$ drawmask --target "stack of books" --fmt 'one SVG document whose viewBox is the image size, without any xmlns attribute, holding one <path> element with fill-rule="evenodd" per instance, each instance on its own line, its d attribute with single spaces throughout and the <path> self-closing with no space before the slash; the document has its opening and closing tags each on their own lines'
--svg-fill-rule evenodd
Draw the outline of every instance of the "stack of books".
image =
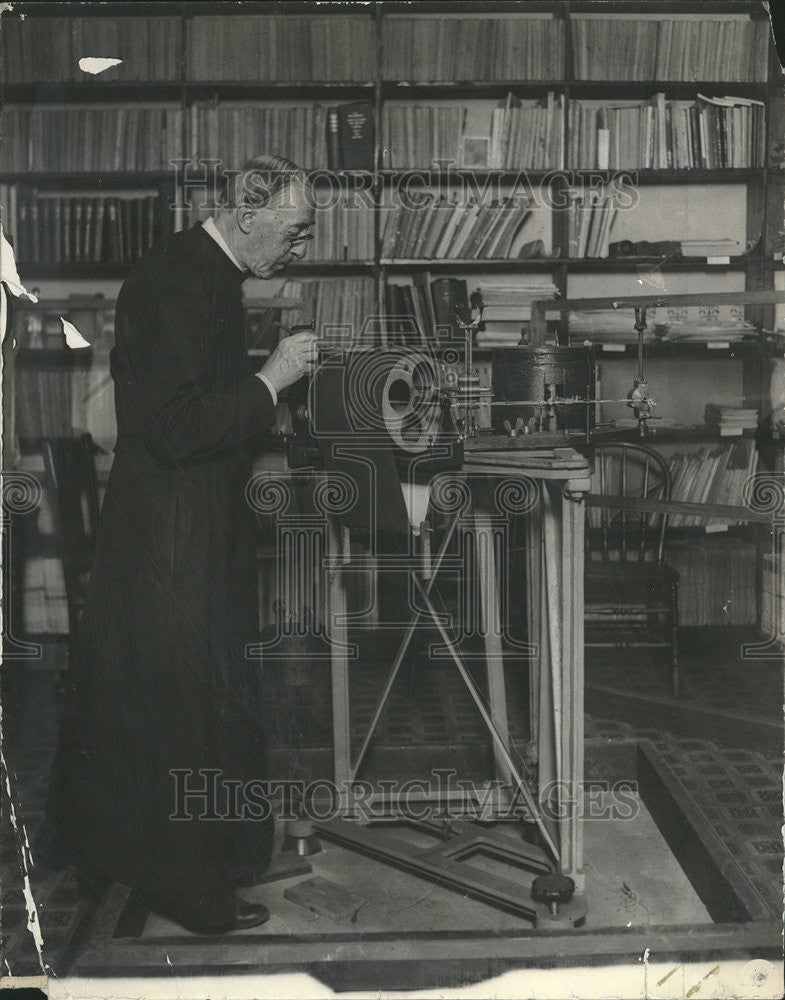
<svg viewBox="0 0 785 1000">
<path fill-rule="evenodd" d="M 552 283 L 532 284 L 522 279 L 518 281 L 481 286 L 480 290 L 484 304 L 482 329 L 477 334 L 476 343 L 478 347 L 507 347 L 519 344 L 528 327 L 531 316 L 531 301 L 558 298 L 558 290 Z"/>
<path fill-rule="evenodd" d="M 727 344 L 740 341 L 756 332 L 756 328 L 744 318 L 744 306 L 715 306 L 692 307 L 660 307 L 649 309 L 647 315 L 648 328 L 644 333 L 644 342 L 676 341 L 690 343 Z M 632 310 L 609 310 L 569 313 L 570 342 L 577 343 L 589 340 L 599 343 L 636 343 L 637 339 Z"/>
<path fill-rule="evenodd" d="M 767 19 L 750 20 L 747 16 L 736 17 L 725 15 L 678 20 L 658 18 L 590 17 L 577 15 L 571 19 L 576 80 L 610 80 L 655 81 L 660 80 L 705 81 L 713 80 L 754 82 L 765 81 L 767 70 L 767 49 L 770 27 Z"/>
<path fill-rule="evenodd" d="M 549 91 L 546 98 L 534 104 L 527 104 L 510 94 L 502 104 L 493 111 L 490 138 L 488 167 L 496 169 L 529 170 L 561 169 L 564 165 L 564 95 L 556 97 Z"/>
<path fill-rule="evenodd" d="M 187 39 L 186 74 L 189 80 L 275 81 L 299 83 L 327 81 L 366 82 L 372 80 L 374 74 L 373 55 L 375 51 L 372 19 L 366 15 L 310 17 L 281 15 L 277 12 L 269 15 L 197 16 L 190 18 Z"/>
<path fill-rule="evenodd" d="M 533 220 L 533 215 L 521 198 L 494 199 L 485 205 L 473 198 L 455 203 L 447 196 L 432 193 L 413 207 L 398 206 L 382 209 L 381 236 L 381 255 L 383 259 L 516 259 L 545 256 L 545 247 L 541 240 L 532 240 L 528 224 Z"/>
<path fill-rule="evenodd" d="M 757 332 L 755 326 L 745 318 L 744 305 L 708 305 L 692 307 L 658 308 L 649 317 L 649 326 L 657 336 L 672 341 L 704 343 L 724 343 L 737 342 Z"/>
<path fill-rule="evenodd" d="M 759 412 L 757 408 L 748 408 L 711 404 L 707 404 L 705 411 L 705 420 L 707 425 L 716 429 L 721 436 L 742 436 L 744 431 L 757 429 L 759 420 Z"/>
<path fill-rule="evenodd" d="M 0 147 L 0 168 L 5 171 L 24 172 L 29 170 L 66 172 L 73 171 L 161 171 L 170 169 L 170 161 L 183 156 L 183 110 L 175 105 L 159 104 L 152 106 L 119 104 L 108 107 L 66 108 L 61 106 L 3 107 L 3 141 Z"/>
<path fill-rule="evenodd" d="M 559 80 L 563 75 L 563 20 L 550 17 L 426 17 L 386 16 L 382 20 L 383 74 L 385 79 L 405 81 L 518 80 Z"/>
<path fill-rule="evenodd" d="M 570 143 L 569 161 L 580 169 L 714 169 L 758 168 L 765 165 L 765 108 L 763 102 L 752 99 L 732 96 L 712 98 L 698 95 L 698 100 L 666 101 L 663 92 L 644 102 L 594 107 L 574 101 L 569 106 Z"/>
<path fill-rule="evenodd" d="M 633 343 L 637 341 L 637 335 L 634 326 L 633 310 L 609 310 L 602 310 L 574 312 L 569 313 L 569 324 L 570 340 L 572 344 L 580 344 L 586 341 L 592 341 L 598 343 Z"/>
</svg>

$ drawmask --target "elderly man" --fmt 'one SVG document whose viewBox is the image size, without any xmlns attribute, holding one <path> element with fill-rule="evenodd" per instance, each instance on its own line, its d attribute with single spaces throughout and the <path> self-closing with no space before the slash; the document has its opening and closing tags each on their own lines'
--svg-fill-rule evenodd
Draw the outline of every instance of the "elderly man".
<svg viewBox="0 0 785 1000">
<path fill-rule="evenodd" d="M 81 623 L 49 808 L 49 827 L 60 864 L 75 864 L 83 881 L 112 879 L 134 888 L 150 907 L 196 932 L 215 933 L 262 923 L 269 915 L 264 907 L 236 897 L 236 887 L 257 881 L 269 862 L 274 822 L 262 809 L 242 821 L 226 819 L 233 805 L 225 789 L 264 777 L 264 740 L 259 728 L 259 664 L 243 655 L 257 632 L 254 521 L 244 493 L 259 435 L 273 423 L 277 393 L 309 370 L 315 337 L 302 333 L 283 340 L 259 372 L 249 370 L 244 340 L 241 284 L 248 275 L 269 279 L 304 251 L 315 213 L 306 175 L 290 161 L 266 155 L 246 164 L 218 217 L 170 237 L 144 255 L 125 280 L 118 297 L 111 374 L 114 379 L 118 433 L 113 466 L 106 493 L 87 605 Z M 188 797 L 175 801 L 184 776 Z"/>
</svg>

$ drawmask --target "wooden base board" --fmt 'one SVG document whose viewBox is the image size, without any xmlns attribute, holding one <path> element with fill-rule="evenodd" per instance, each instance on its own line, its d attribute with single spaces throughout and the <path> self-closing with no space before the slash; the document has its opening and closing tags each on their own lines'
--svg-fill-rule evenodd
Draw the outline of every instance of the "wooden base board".
<svg viewBox="0 0 785 1000">
<path fill-rule="evenodd" d="M 698 894 L 717 922 L 709 924 L 570 930 L 456 931 L 275 935 L 255 932 L 207 938 L 175 936 L 154 939 L 119 937 L 128 891 L 114 885 L 97 914 L 92 935 L 70 969 L 56 972 L 77 977 L 163 976 L 175 967 L 180 975 L 265 975 L 288 972 L 306 972 L 336 990 L 375 990 L 386 983 L 403 990 L 467 985 L 513 969 L 573 968 L 637 963 L 646 948 L 657 961 L 674 963 L 759 958 L 777 963 L 781 958 L 781 920 L 769 911 L 732 856 L 693 804 L 691 798 L 649 741 L 641 740 L 635 752 L 636 778 L 641 796 Z"/>
</svg>

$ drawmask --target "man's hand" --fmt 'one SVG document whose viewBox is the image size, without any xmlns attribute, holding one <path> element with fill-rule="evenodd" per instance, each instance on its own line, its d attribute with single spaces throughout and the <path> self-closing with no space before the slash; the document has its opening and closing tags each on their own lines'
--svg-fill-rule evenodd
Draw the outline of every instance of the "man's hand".
<svg viewBox="0 0 785 1000">
<path fill-rule="evenodd" d="M 282 339 L 260 372 L 270 381 L 278 392 L 290 385 L 312 370 L 316 360 L 316 336 L 308 332 L 300 332 Z"/>
</svg>

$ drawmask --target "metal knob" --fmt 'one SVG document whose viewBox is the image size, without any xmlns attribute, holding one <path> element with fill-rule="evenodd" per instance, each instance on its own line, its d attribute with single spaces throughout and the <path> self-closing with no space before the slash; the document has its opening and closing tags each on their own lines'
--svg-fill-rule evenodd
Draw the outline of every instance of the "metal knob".
<svg viewBox="0 0 785 1000">
<path fill-rule="evenodd" d="M 552 915 L 556 916 L 559 911 L 559 905 L 571 901 L 575 891 L 575 882 L 568 876 L 553 873 L 539 876 L 533 880 L 531 894 L 535 901 L 547 904 Z"/>
</svg>

